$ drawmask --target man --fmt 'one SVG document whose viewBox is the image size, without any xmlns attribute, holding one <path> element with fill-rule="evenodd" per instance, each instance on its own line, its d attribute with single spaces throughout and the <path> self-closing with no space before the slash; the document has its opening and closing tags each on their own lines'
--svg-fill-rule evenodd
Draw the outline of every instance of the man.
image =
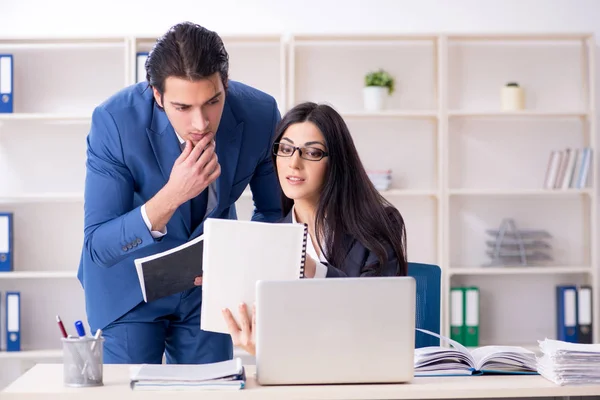
<svg viewBox="0 0 600 400">
<path fill-rule="evenodd" d="M 273 221 L 281 218 L 279 188 L 270 157 L 271 141 L 280 116 L 275 100 L 271 96 L 243 84 L 228 80 L 228 55 L 218 34 L 194 24 L 184 23 L 173 27 L 158 40 L 146 63 L 147 83 L 138 83 L 115 94 L 94 110 L 87 145 L 85 197 L 84 242 L 78 277 L 85 291 L 87 315 L 92 331 L 103 328 L 104 344 L 104 362 L 109 363 L 160 363 L 164 352 L 169 363 L 204 363 L 221 361 L 232 357 L 231 336 L 200 331 L 201 286 L 148 303 L 144 303 L 133 259 L 164 251 L 186 242 L 203 233 L 203 222 L 207 217 L 237 219 L 234 203 L 249 183 L 256 207 L 252 220 Z"/>
</svg>

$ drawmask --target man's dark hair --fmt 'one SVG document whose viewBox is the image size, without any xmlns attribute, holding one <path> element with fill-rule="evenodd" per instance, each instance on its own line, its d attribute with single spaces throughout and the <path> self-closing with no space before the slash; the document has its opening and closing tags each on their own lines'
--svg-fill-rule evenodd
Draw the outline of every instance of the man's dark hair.
<svg viewBox="0 0 600 400">
<path fill-rule="evenodd" d="M 229 63 L 229 57 L 222 40 L 218 34 L 199 25 L 188 22 L 183 22 L 170 28 L 163 36 L 158 39 L 148 57 L 145 65 L 147 82 L 163 96 L 165 88 L 165 82 L 168 77 L 175 77 L 195 81 L 206 78 L 219 71 L 225 90 L 227 87 Z"/>
</svg>

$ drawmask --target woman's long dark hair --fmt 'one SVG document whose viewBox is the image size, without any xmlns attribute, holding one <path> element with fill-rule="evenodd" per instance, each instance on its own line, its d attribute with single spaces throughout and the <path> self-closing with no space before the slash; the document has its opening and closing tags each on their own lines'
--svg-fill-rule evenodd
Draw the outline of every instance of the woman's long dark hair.
<svg viewBox="0 0 600 400">
<path fill-rule="evenodd" d="M 313 123 L 323 134 L 329 155 L 325 178 L 316 213 L 315 229 L 316 239 L 325 257 L 333 266 L 341 267 L 348 251 L 346 237 L 350 237 L 357 240 L 376 255 L 381 265 L 388 261 L 386 247 L 391 246 L 396 254 L 399 264 L 398 275 L 407 275 L 406 238 L 405 223 L 399 211 L 384 198 L 380 194 L 370 180 L 360 159 L 348 128 L 342 117 L 331 106 L 310 102 L 306 102 L 298 105 L 285 114 L 276 129 L 275 142 L 279 141 L 290 125 L 308 121 Z M 282 193 L 283 216 L 288 215 L 294 203 Z M 324 249 L 321 245 L 324 232 L 326 232 Z M 275 169 L 277 169 L 276 156 L 272 155 Z"/>
</svg>

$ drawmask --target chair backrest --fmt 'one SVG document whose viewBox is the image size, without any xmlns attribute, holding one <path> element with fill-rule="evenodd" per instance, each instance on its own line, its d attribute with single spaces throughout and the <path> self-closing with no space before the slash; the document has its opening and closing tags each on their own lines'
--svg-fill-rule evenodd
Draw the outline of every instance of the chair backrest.
<svg viewBox="0 0 600 400">
<path fill-rule="evenodd" d="M 441 287 L 441 271 L 439 266 L 430 264 L 414 263 L 408 262 L 408 275 L 414 278 L 416 282 L 416 327 L 440 334 Z M 417 331 L 415 334 L 415 348 L 430 346 L 439 346 L 440 340 L 430 335 Z"/>
</svg>

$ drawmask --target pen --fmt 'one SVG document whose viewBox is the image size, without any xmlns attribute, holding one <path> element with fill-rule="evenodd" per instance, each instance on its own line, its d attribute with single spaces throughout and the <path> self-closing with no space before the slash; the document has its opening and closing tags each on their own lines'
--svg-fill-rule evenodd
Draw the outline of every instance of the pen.
<svg viewBox="0 0 600 400">
<path fill-rule="evenodd" d="M 80 337 L 84 337 L 86 336 L 85 329 L 83 325 L 82 321 L 79 320 L 75 322 L 75 327 L 77 332 Z"/>
<path fill-rule="evenodd" d="M 92 344 L 91 348 L 92 352 L 94 352 L 97 342 L 101 335 L 102 331 L 101 329 L 97 329 L 96 333 L 94 337 L 94 342 Z"/>
<path fill-rule="evenodd" d="M 56 314 L 56 319 L 59 327 L 61 331 L 63 338 L 67 338 L 68 336 L 64 326 L 59 316 L 57 315 Z"/>
</svg>

